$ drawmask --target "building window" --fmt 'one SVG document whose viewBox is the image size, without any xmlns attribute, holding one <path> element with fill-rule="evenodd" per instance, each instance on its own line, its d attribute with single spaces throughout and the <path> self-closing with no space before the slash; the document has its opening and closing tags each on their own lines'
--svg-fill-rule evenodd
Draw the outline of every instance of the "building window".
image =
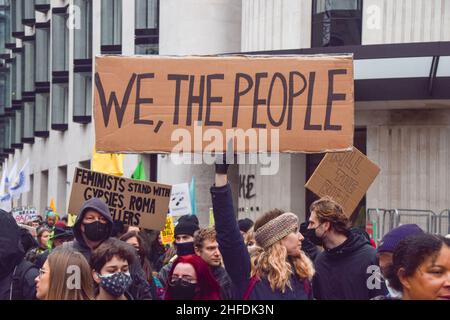
<svg viewBox="0 0 450 320">
<path fill-rule="evenodd" d="M 23 20 L 23 16 L 24 10 L 23 11 L 24 0 L 18 0 L 14 1 L 11 1 L 11 13 L 12 36 L 17 38 L 21 38 L 24 34 L 24 26 L 22 20 Z"/>
<path fill-rule="evenodd" d="M 34 25 L 35 21 L 35 0 L 24 0 L 23 5 L 23 16 L 22 23 L 25 25 L 31 26 Z"/>
<path fill-rule="evenodd" d="M 362 0 L 313 0 L 312 25 L 311 47 L 341 46 L 346 45 L 361 45 L 362 23 Z"/>
<path fill-rule="evenodd" d="M 101 5 L 101 52 L 105 54 L 122 54 L 122 0 L 102 0 Z"/>
<path fill-rule="evenodd" d="M 15 111 L 15 115 L 13 120 L 14 122 L 13 131 L 13 135 L 12 148 L 17 149 L 23 149 L 23 143 L 22 143 L 24 123 L 23 121 L 23 117 L 24 113 L 22 109 Z"/>
<path fill-rule="evenodd" d="M 35 101 L 35 36 L 25 36 L 23 39 L 23 51 L 24 61 L 23 72 L 23 81 L 24 81 L 22 97 L 23 105 L 23 134 L 22 143 L 34 143 L 34 123 Z"/>
<path fill-rule="evenodd" d="M 40 12 L 47 13 L 50 9 L 51 8 L 50 1 L 52 0 L 35 0 L 35 10 Z"/>
<path fill-rule="evenodd" d="M 149 54 L 158 54 L 159 52 L 159 0 L 136 0 L 135 13 L 135 53 L 144 55 Z"/>
<path fill-rule="evenodd" d="M 92 110 L 92 24 L 93 15 L 92 10 L 92 0 L 75 0 L 75 4 L 80 8 L 80 28 L 74 30 L 74 75 L 73 114 L 73 121 L 79 123 L 86 124 L 91 122 Z"/>
<path fill-rule="evenodd" d="M 49 136 L 50 96 L 50 54 L 51 50 L 50 45 L 50 22 L 46 23 L 36 23 L 36 61 L 40 62 L 35 64 L 35 89 L 36 93 L 35 98 L 34 136 L 45 138 Z"/>
<path fill-rule="evenodd" d="M 7 154 L 14 153 L 14 151 L 11 146 L 12 144 L 12 136 L 11 132 L 12 122 L 12 116 L 5 118 L 4 122 L 5 130 L 4 143 L 4 147 L 3 151 Z"/>
<path fill-rule="evenodd" d="M 67 12 L 68 6 L 61 8 L 53 8 L 52 23 L 52 91 L 52 99 L 51 126 L 52 130 L 63 131 L 68 130 L 68 117 L 69 67 L 69 29 L 67 26 L 68 13 Z"/>
<path fill-rule="evenodd" d="M 3 0 L 1 0 L 0 3 L 0 50 L 1 50 L 0 54 L 2 54 L 2 58 L 4 58 L 3 55 L 6 54 L 6 47 L 11 41 L 12 43 L 11 36 L 11 30 L 10 32 L 11 23 L 10 18 L 9 1 Z"/>
</svg>

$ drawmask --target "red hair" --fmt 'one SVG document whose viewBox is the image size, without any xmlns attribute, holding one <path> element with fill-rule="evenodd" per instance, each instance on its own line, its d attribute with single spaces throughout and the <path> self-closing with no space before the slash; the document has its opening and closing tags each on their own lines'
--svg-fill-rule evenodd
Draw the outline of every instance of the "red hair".
<svg viewBox="0 0 450 320">
<path fill-rule="evenodd" d="M 196 255 L 188 255 L 184 256 L 180 256 L 175 260 L 168 276 L 169 282 L 172 277 L 175 267 L 180 263 L 186 263 L 192 265 L 196 273 L 197 277 L 197 288 L 194 300 L 220 300 L 220 287 L 218 283 L 214 277 L 207 263 L 203 259 Z M 173 300 L 167 286 L 166 289 L 166 293 L 164 299 L 167 300 Z"/>
</svg>

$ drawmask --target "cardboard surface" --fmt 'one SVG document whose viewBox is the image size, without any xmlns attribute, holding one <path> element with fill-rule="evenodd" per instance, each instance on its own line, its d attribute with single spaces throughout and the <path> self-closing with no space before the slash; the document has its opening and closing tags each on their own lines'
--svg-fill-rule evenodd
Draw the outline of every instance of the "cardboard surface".
<svg viewBox="0 0 450 320">
<path fill-rule="evenodd" d="M 174 226 L 173 219 L 171 215 L 167 215 L 167 216 L 164 228 L 160 233 L 161 239 L 161 241 L 163 245 L 172 244 L 174 241 L 175 240 L 174 235 Z"/>
<path fill-rule="evenodd" d="M 189 188 L 189 183 L 183 183 L 181 184 L 177 184 L 172 186 L 171 199 L 169 205 L 169 212 L 173 217 L 177 216 L 190 215 L 192 214 L 192 209 Z"/>
<path fill-rule="evenodd" d="M 72 189 L 69 204 L 68 212 L 72 214 L 78 214 L 83 203 L 87 200 L 93 197 L 99 198 L 107 204 L 114 220 L 118 220 L 130 226 L 136 226 L 147 229 L 160 230 L 164 229 L 170 198 L 171 186 L 143 181 L 139 181 L 100 173 L 80 168 L 76 168 L 72 185 Z"/>
<path fill-rule="evenodd" d="M 94 111 L 97 150 L 101 152 L 120 153 L 222 152 L 226 150 L 228 140 L 236 136 L 234 151 L 239 152 L 321 152 L 350 150 L 353 142 L 354 122 L 354 100 L 353 59 L 351 55 L 332 56 L 328 55 L 310 56 L 209 56 L 205 57 L 123 56 L 96 56 Z"/>
<path fill-rule="evenodd" d="M 327 195 L 331 197 L 342 206 L 346 215 L 350 217 L 379 173 L 381 169 L 357 149 L 353 147 L 353 151 L 349 152 L 328 153 L 321 162 L 305 186 L 307 188 L 320 197 Z"/>
</svg>

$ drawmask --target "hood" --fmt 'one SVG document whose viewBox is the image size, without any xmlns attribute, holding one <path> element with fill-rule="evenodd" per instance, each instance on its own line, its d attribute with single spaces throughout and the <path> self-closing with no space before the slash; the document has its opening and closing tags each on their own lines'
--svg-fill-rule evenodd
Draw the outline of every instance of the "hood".
<svg viewBox="0 0 450 320">
<path fill-rule="evenodd" d="M 94 210 L 102 215 L 108 222 L 110 228 L 110 232 L 112 232 L 113 222 L 108 206 L 101 200 L 97 198 L 93 198 L 86 201 L 81 208 L 77 216 L 76 221 L 73 227 L 73 232 L 75 238 L 81 245 L 87 247 L 81 230 L 81 226 L 85 213 L 90 209 Z"/>
<path fill-rule="evenodd" d="M 363 234 L 359 230 L 352 229 L 349 233 L 347 240 L 339 246 L 330 250 L 325 251 L 327 256 L 331 258 L 339 258 L 350 254 L 358 250 L 362 247 L 366 245 L 371 245 L 369 239 Z"/>
<path fill-rule="evenodd" d="M 24 251 L 23 247 L 21 243 L 21 233 L 19 227 L 11 214 L 4 211 L 0 209 L 0 279 L 4 278 L 4 277 L 13 272 L 15 266 L 19 264 L 24 257 Z"/>
</svg>

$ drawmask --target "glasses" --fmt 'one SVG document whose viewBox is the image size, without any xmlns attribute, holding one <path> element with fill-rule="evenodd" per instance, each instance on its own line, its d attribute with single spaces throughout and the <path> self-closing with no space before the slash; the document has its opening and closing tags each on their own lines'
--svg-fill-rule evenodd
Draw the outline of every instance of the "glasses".
<svg viewBox="0 0 450 320">
<path fill-rule="evenodd" d="M 195 284 L 197 281 L 197 280 L 189 276 L 184 276 L 180 277 L 176 276 L 172 276 L 170 280 L 170 284 L 174 285 L 175 284 L 179 282 L 181 282 L 181 285 Z"/>
<path fill-rule="evenodd" d="M 48 272 L 44 269 L 42 268 L 40 268 L 39 271 L 39 278 L 40 278 L 45 274 Z"/>
</svg>

